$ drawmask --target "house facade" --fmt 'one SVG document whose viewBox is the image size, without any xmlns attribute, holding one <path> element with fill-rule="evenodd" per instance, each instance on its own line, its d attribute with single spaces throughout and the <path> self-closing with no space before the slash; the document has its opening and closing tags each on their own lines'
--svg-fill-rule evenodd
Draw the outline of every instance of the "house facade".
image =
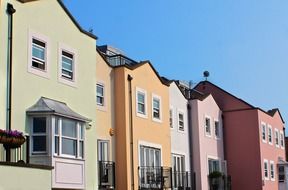
<svg viewBox="0 0 288 190">
<path fill-rule="evenodd" d="M 98 189 L 96 146 L 96 77 L 95 73 L 96 69 L 96 36 L 85 31 L 80 27 L 61 1 L 54 0 L 32 1 L 2 0 L 1 5 L 1 43 L 0 54 L 1 90 L 1 106 L 1 110 L 9 110 L 0 114 L 1 128 L 22 131 L 27 135 L 25 146 L 20 149 L 12 150 L 9 155 L 1 145 L 1 158 L 5 161 L 17 161 L 20 155 L 27 158 L 25 162 L 36 165 L 44 165 L 53 167 L 51 175 L 46 180 L 51 179 L 49 188 L 72 189 Z M 39 176 L 35 175 L 35 181 L 43 177 L 38 170 Z M 7 93 L 10 83 L 11 93 Z M 9 8 L 11 14 L 5 10 Z M 26 187 L 16 187 L 20 189 Z"/>
<path fill-rule="evenodd" d="M 191 173 L 190 160 L 191 155 L 190 151 L 189 132 L 191 129 L 188 122 L 188 101 L 179 88 L 176 81 L 170 81 L 169 91 L 170 105 L 169 113 L 170 119 L 169 123 L 171 132 L 171 153 L 172 175 L 172 186 L 175 188 L 186 188 L 190 187 L 191 189 L 193 173 Z"/>
<path fill-rule="evenodd" d="M 202 81 L 194 88 L 197 90 L 204 93 L 211 93 L 219 106 L 223 113 L 224 138 L 225 146 L 225 158 L 227 161 L 227 169 L 232 178 L 233 189 L 239 190 L 244 189 L 250 190 L 259 189 L 267 190 L 270 189 L 281 189 L 281 186 L 285 185 L 285 176 L 283 180 L 278 166 L 286 164 L 285 157 L 284 132 L 285 128 L 283 120 L 278 109 L 271 110 L 267 112 L 253 106 L 229 93 L 217 86 L 207 81 Z"/>
<path fill-rule="evenodd" d="M 199 190 L 206 189 L 210 189 L 209 178 L 208 176 L 214 172 L 219 172 L 227 176 L 226 161 L 224 157 L 223 136 L 223 131 L 222 112 L 215 101 L 211 94 L 206 95 L 201 95 L 196 98 L 192 95 L 190 101 L 189 99 L 189 104 L 191 108 L 191 119 L 192 127 L 191 134 L 193 150 L 193 167 L 195 172 L 196 184 L 196 189 Z M 222 183 L 221 189 L 224 189 L 224 183 Z M 193 94 L 194 92 L 190 93 Z"/>
<path fill-rule="evenodd" d="M 142 62 L 133 66 L 123 65 L 115 67 L 115 92 L 118 96 L 115 96 L 115 121 L 116 129 L 115 133 L 116 139 L 116 189 L 142 189 L 171 187 L 171 177 L 170 173 L 171 159 L 171 149 L 169 119 L 169 88 L 162 80 L 149 62 Z"/>
</svg>

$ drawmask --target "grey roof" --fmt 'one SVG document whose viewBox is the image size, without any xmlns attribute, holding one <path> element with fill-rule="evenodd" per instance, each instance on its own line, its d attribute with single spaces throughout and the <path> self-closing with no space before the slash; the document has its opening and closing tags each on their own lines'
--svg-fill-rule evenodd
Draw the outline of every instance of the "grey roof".
<svg viewBox="0 0 288 190">
<path fill-rule="evenodd" d="M 91 120 L 77 113 L 70 108 L 68 107 L 66 103 L 43 97 L 41 97 L 34 105 L 26 110 L 26 113 L 29 114 L 46 113 L 65 117 L 81 121 L 86 122 L 92 121 Z"/>
</svg>

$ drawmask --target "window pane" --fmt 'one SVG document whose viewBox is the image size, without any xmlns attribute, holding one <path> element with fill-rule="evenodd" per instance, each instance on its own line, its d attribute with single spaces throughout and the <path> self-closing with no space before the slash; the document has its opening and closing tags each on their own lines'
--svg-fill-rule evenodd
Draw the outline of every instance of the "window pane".
<svg viewBox="0 0 288 190">
<path fill-rule="evenodd" d="M 72 68 L 73 60 L 69 59 L 65 57 L 62 57 L 62 65 L 63 69 L 65 69 L 69 71 L 73 71 L 73 66 Z"/>
<path fill-rule="evenodd" d="M 78 141 L 69 139 L 63 138 L 62 139 L 62 153 L 65 154 L 69 155 L 76 156 L 77 148 L 77 142 Z"/>
<path fill-rule="evenodd" d="M 160 101 L 157 99 L 153 99 L 153 107 L 159 109 L 160 107 Z"/>
<path fill-rule="evenodd" d="M 59 152 L 59 137 L 57 136 L 55 136 L 55 148 L 54 146 L 55 150 L 55 154 L 57 154 L 58 156 Z"/>
<path fill-rule="evenodd" d="M 80 134 L 79 135 L 80 139 L 82 139 L 83 141 L 84 137 L 84 126 L 82 125 L 80 125 Z"/>
<path fill-rule="evenodd" d="M 139 92 L 138 91 L 137 97 L 138 95 L 138 102 L 143 103 L 144 105 L 145 101 L 145 95 Z"/>
<path fill-rule="evenodd" d="M 34 118 L 33 119 L 33 133 L 46 133 L 46 117 L 36 117 Z"/>
<path fill-rule="evenodd" d="M 82 141 L 78 142 L 80 143 L 79 146 L 79 155 L 82 159 L 84 156 L 84 142 Z"/>
<path fill-rule="evenodd" d="M 45 152 L 46 150 L 46 136 L 33 136 L 33 152 Z"/>
<path fill-rule="evenodd" d="M 71 120 L 62 119 L 62 135 L 65 136 L 75 138 L 77 138 L 77 126 L 75 121 Z"/>
<path fill-rule="evenodd" d="M 35 45 L 36 44 L 33 44 L 32 49 L 32 56 L 40 60 L 43 60 L 44 62 L 45 58 L 45 48 L 40 47 Z"/>
<path fill-rule="evenodd" d="M 104 87 L 101 85 L 97 84 L 97 95 L 102 96 L 103 96 L 104 92 Z"/>
<path fill-rule="evenodd" d="M 55 135 L 58 135 L 59 133 L 58 121 L 55 126 Z"/>
<path fill-rule="evenodd" d="M 169 114 L 170 117 L 169 118 L 170 127 L 173 128 L 173 113 L 172 109 L 170 109 Z"/>
</svg>

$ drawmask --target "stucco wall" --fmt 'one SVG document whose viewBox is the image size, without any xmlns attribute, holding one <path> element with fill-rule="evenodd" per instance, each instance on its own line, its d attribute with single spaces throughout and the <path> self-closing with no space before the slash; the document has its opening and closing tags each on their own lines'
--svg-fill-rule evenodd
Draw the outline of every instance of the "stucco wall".
<svg viewBox="0 0 288 190">
<path fill-rule="evenodd" d="M 223 161 L 225 161 L 224 157 L 223 138 L 223 130 L 222 113 L 211 94 L 202 101 L 198 100 L 193 100 L 189 101 L 192 109 L 192 130 L 193 152 L 193 158 L 194 168 L 196 175 L 196 189 L 209 189 L 208 184 L 208 178 L 209 171 L 208 162 L 208 158 L 216 159 L 220 161 L 220 168 L 222 165 Z M 205 129 L 205 118 L 207 115 L 210 119 L 211 125 L 211 137 L 206 136 Z M 214 131 L 214 122 L 217 121 L 220 123 L 220 138 L 216 139 Z M 221 167 L 222 172 L 225 172 L 225 168 Z"/>
<path fill-rule="evenodd" d="M 1 181 L 0 186 L 0 190 L 40 190 L 38 189 L 45 190 L 51 190 L 52 186 L 51 177 L 51 170 L 47 170 L 32 168 L 21 167 L 9 166 L 0 165 L 0 177 Z"/>
<path fill-rule="evenodd" d="M 96 169 L 96 127 L 95 123 L 96 117 L 96 102 L 95 98 L 96 86 L 96 63 L 95 40 L 80 31 L 64 11 L 57 1 L 45 0 L 37 1 L 29 3 L 21 3 L 15 0 L 10 1 L 16 10 L 14 17 L 13 70 L 12 118 L 12 129 L 28 132 L 29 128 L 26 117 L 26 109 L 33 105 L 42 96 L 57 100 L 64 102 L 75 111 L 84 116 L 91 119 L 92 128 L 86 131 L 85 151 L 86 167 L 87 176 L 86 181 L 86 186 L 89 190 L 98 188 L 97 184 Z M 31 31 L 47 37 L 49 44 L 48 54 L 50 70 L 48 79 L 28 72 L 29 34 Z M 59 47 L 63 44 L 74 50 L 77 56 L 75 64 L 77 68 L 75 73 L 77 78 L 75 88 L 59 82 L 58 76 L 59 54 Z M 2 77 L 6 77 L 7 50 L 5 44 L 7 44 L 7 16 L 5 11 L 7 0 L 2 2 L 1 16 L 1 52 L 0 57 L 1 61 L 1 86 L 5 83 Z M 5 98 L 3 98 L 3 93 L 1 90 L 1 110 L 5 110 Z M 1 113 L 1 127 L 5 126 L 4 114 Z"/>
<path fill-rule="evenodd" d="M 116 185 L 118 189 L 131 189 L 131 173 L 130 144 L 129 103 L 129 94 L 127 77 L 129 73 L 133 77 L 132 84 L 132 106 L 133 110 L 132 114 L 133 118 L 133 148 L 134 176 L 135 188 L 138 188 L 138 177 L 139 155 L 139 147 L 142 142 L 146 142 L 161 147 L 162 166 L 171 166 L 171 151 L 170 138 L 169 115 L 169 91 L 168 87 L 162 84 L 148 63 L 141 66 L 133 70 L 121 67 L 115 70 L 115 86 L 117 90 L 114 92 L 117 94 L 116 99 L 116 138 L 117 154 L 116 159 L 118 171 L 116 175 L 118 179 Z M 146 90 L 147 94 L 147 107 L 148 117 L 144 118 L 136 116 L 136 87 Z M 152 93 L 156 94 L 161 97 L 162 107 L 161 105 L 162 113 L 162 122 L 156 122 L 152 120 Z M 123 169 L 120 172 L 119 169 Z"/>
<path fill-rule="evenodd" d="M 188 114 L 187 106 L 188 102 L 174 82 L 170 83 L 169 91 L 170 107 L 173 111 L 173 128 L 171 128 L 171 154 L 185 155 L 185 167 L 186 171 L 190 171 L 189 147 L 189 143 Z M 184 131 L 180 131 L 178 128 L 178 113 L 179 111 L 184 113 Z"/>
</svg>

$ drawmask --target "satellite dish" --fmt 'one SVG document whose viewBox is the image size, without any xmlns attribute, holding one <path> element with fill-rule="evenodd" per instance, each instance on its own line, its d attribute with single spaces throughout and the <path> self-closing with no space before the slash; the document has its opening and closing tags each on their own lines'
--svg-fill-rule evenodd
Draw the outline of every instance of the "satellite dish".
<svg viewBox="0 0 288 190">
<path fill-rule="evenodd" d="M 206 79 L 206 82 L 208 77 L 209 77 L 210 73 L 208 71 L 204 71 L 203 74 Z"/>
</svg>

